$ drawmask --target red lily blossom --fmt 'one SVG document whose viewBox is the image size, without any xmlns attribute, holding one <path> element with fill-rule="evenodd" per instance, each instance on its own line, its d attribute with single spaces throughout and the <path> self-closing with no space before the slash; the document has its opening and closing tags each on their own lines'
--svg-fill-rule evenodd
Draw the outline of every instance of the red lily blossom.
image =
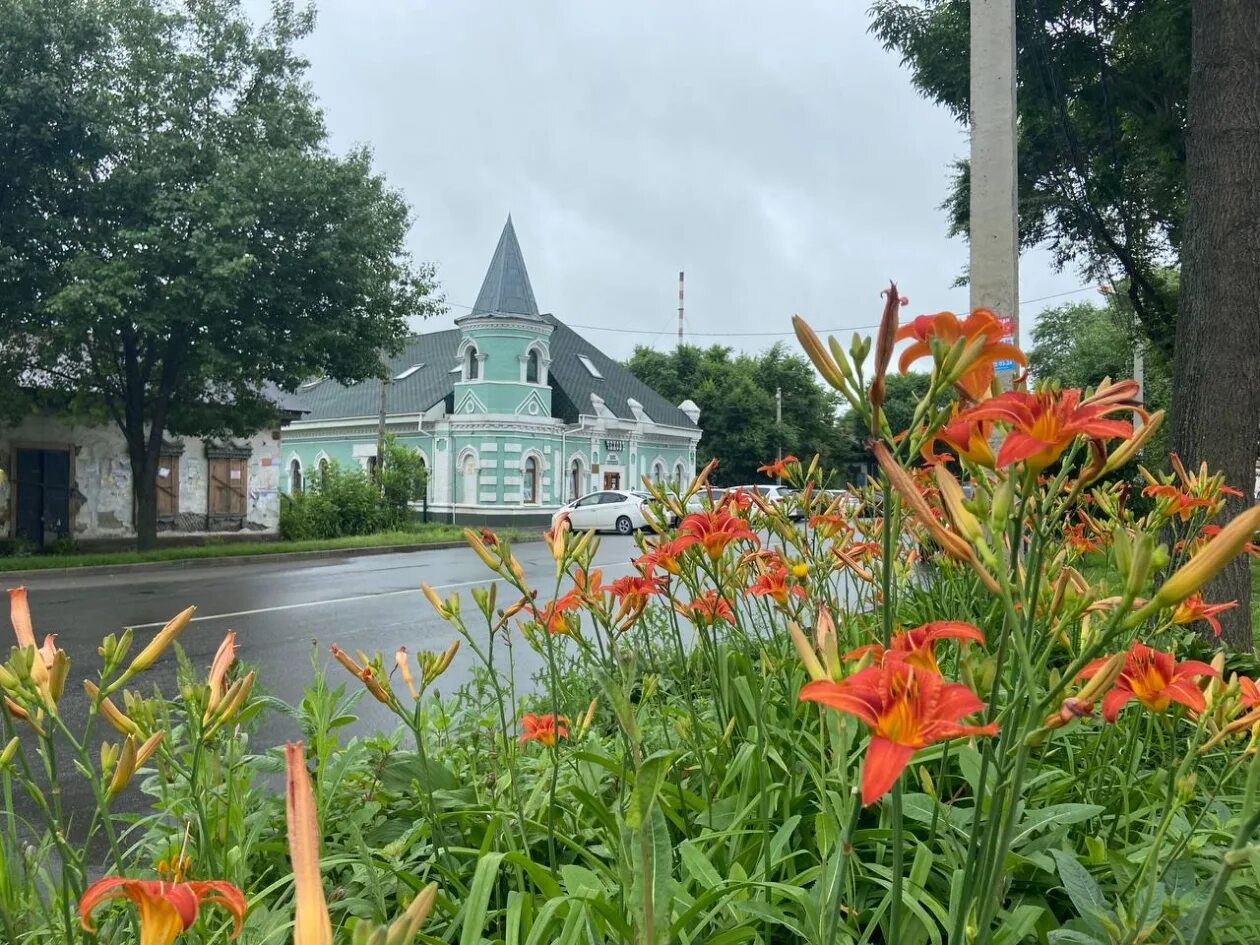
<svg viewBox="0 0 1260 945">
<path fill-rule="evenodd" d="M 573 626 L 565 615 L 567 612 L 579 609 L 581 602 L 581 592 L 575 588 L 557 599 L 546 603 L 541 611 L 537 612 L 535 619 L 544 627 L 549 634 L 568 634 L 572 632 Z"/>
<path fill-rule="evenodd" d="M 766 464 L 758 467 L 756 471 L 764 473 L 769 477 L 773 478 L 782 479 L 788 475 L 788 464 L 799 463 L 798 458 L 794 455 L 789 455 L 779 459 L 772 463 Z"/>
<path fill-rule="evenodd" d="M 1188 597 L 1179 604 L 1173 612 L 1172 623 L 1176 625 L 1185 626 L 1201 620 L 1206 621 L 1212 629 L 1214 634 L 1218 637 L 1222 634 L 1221 624 L 1215 615 L 1239 606 L 1237 600 L 1219 604 L 1207 604 L 1203 599 L 1201 594 L 1196 592 Z"/>
<path fill-rule="evenodd" d="M 558 738 L 568 738 L 568 731 L 566 725 L 568 721 L 567 717 L 550 714 L 524 714 L 521 718 L 522 729 L 519 740 L 522 744 L 535 739 L 548 747 L 553 747 L 557 742 Z"/>
<path fill-rule="evenodd" d="M 239 935 L 247 905 L 244 895 L 237 887 L 225 881 L 187 881 L 139 880 L 116 876 L 107 876 L 95 882 L 84 891 L 79 903 L 81 925 L 86 931 L 93 932 L 92 913 L 102 902 L 125 897 L 135 904 L 139 913 L 140 935 L 139 945 L 171 945 L 180 933 L 193 924 L 203 903 L 223 906 L 233 917 L 232 939 Z"/>
<path fill-rule="evenodd" d="M 819 535 L 825 539 L 833 539 L 842 533 L 852 531 L 848 521 L 843 515 L 836 513 L 824 513 L 811 516 L 808 520 L 808 526 L 818 532 Z"/>
<path fill-rule="evenodd" d="M 721 509 L 690 514 L 684 518 L 679 528 L 679 535 L 693 537 L 702 545 L 711 560 L 719 560 L 729 544 L 741 540 L 757 543 L 757 537 L 751 530 L 745 520 Z"/>
<path fill-rule="evenodd" d="M 1089 533 L 1089 527 L 1086 522 L 1082 521 L 1064 527 L 1064 537 L 1066 544 L 1079 554 L 1084 554 L 1099 551 L 1102 546 L 1098 538 Z"/>
<path fill-rule="evenodd" d="M 686 549 L 698 543 L 699 539 L 692 535 L 688 535 L 654 545 L 649 545 L 647 552 L 637 558 L 632 562 L 644 575 L 651 576 L 654 570 L 658 568 L 676 576 L 681 570 L 680 559 Z"/>
<path fill-rule="evenodd" d="M 717 510 L 729 513 L 733 508 L 736 512 L 745 511 L 751 508 L 753 504 L 753 496 L 747 489 L 737 488 L 725 491 L 718 503 Z"/>
<path fill-rule="evenodd" d="M 998 318 L 990 309 L 977 308 L 960 321 L 953 312 L 940 312 L 933 315 L 921 315 L 901 327 L 897 332 L 896 341 L 913 339 L 913 343 L 903 352 L 899 361 L 899 371 L 905 375 L 914 361 L 932 354 L 930 340 L 936 337 L 952 347 L 961 337 L 970 342 L 983 338 L 983 343 L 978 356 L 955 385 L 971 401 L 981 401 L 989 395 L 995 376 L 995 361 L 1011 360 L 1023 366 L 1027 365 L 1026 356 L 1016 345 L 1003 341 L 1004 333 Z"/>
<path fill-rule="evenodd" d="M 992 421 L 969 419 L 956 414 L 954 418 L 937 431 L 930 442 L 924 444 L 922 452 L 928 454 L 933 443 L 941 442 L 951 448 L 961 458 L 987 468 L 993 468 L 996 462 L 990 443 Z"/>
<path fill-rule="evenodd" d="M 694 598 L 685 604 L 676 601 L 674 607 L 677 612 L 700 626 L 709 627 L 719 621 L 724 621 L 733 625 L 735 621 L 734 613 L 726 599 L 715 589 L 710 589 L 701 596 Z"/>
<path fill-rule="evenodd" d="M 1143 488 L 1142 492 L 1144 496 L 1156 499 L 1168 518 L 1177 517 L 1183 522 L 1187 522 L 1197 509 L 1211 509 L 1215 503 L 1211 499 L 1193 496 L 1172 484 L 1152 484 Z"/>
<path fill-rule="evenodd" d="M 1260 688 L 1255 681 L 1247 677 L 1239 677 L 1238 681 L 1240 689 L 1239 693 L 1242 706 L 1249 709 L 1256 708 L 1260 708 Z"/>
<path fill-rule="evenodd" d="M 762 570 L 757 578 L 744 592 L 751 596 L 768 596 L 781 606 L 786 606 L 791 595 L 803 598 L 807 595 L 804 589 L 801 585 L 788 583 L 789 573 L 785 566 L 780 564 Z"/>
<path fill-rule="evenodd" d="M 970 735 L 993 735 L 997 733 L 996 722 L 985 725 L 961 725 L 958 721 L 984 708 L 984 703 L 966 686 L 947 682 L 935 673 L 912 665 L 899 658 L 890 658 L 878 666 L 870 666 L 837 682 L 826 680 L 811 681 L 802 688 L 799 699 L 813 701 L 856 717 L 871 729 L 871 739 L 863 765 L 861 784 L 863 805 L 868 805 L 882 797 L 893 785 L 915 752 L 935 742 Z"/>
<path fill-rule="evenodd" d="M 1008 391 L 967 410 L 960 416 L 970 421 L 990 420 L 1011 425 L 996 458 L 997 468 L 1004 468 L 1023 460 L 1031 470 L 1038 472 L 1051 464 L 1081 435 L 1099 440 L 1132 436 L 1132 422 L 1107 417 L 1114 412 L 1141 409 L 1134 399 L 1119 399 L 1113 390 L 1123 385 L 1112 385 L 1093 397 L 1082 399 L 1080 389 L 1032 392 Z"/>
<path fill-rule="evenodd" d="M 1124 666 L 1113 688 L 1102 699 L 1103 718 L 1110 723 L 1115 721 L 1121 708 L 1130 700 L 1135 698 L 1152 711 L 1164 712 L 1172 702 L 1177 702 L 1198 713 L 1205 710 L 1204 696 L 1196 681 L 1199 676 L 1220 676 L 1214 668 L 1200 661 L 1187 661 L 1177 662 L 1171 653 L 1155 650 L 1135 641 L 1128 650 Z M 1105 666 L 1110 657 L 1094 660 L 1081 671 L 1078 678 L 1090 678 Z"/>
<path fill-rule="evenodd" d="M 875 665 L 881 665 L 888 656 L 901 659 L 913 666 L 939 674 L 939 668 L 935 653 L 935 645 L 938 640 L 947 639 L 969 640 L 984 644 L 984 635 L 980 629 L 968 623 L 955 621 L 936 621 L 894 634 L 887 649 L 880 643 L 872 643 L 854 649 L 845 654 L 844 660 L 857 660 L 869 654 L 873 657 Z"/>
<path fill-rule="evenodd" d="M 602 583 L 602 570 L 596 569 L 589 571 L 579 568 L 573 572 L 574 586 L 574 592 L 582 602 L 590 604 L 599 602 L 607 586 Z"/>
<path fill-rule="evenodd" d="M 608 588 L 619 601 L 619 606 L 615 618 L 623 630 L 628 628 L 645 608 L 652 596 L 666 593 L 668 588 L 667 579 L 662 576 L 654 576 L 650 574 L 629 575 L 616 579 Z"/>
</svg>

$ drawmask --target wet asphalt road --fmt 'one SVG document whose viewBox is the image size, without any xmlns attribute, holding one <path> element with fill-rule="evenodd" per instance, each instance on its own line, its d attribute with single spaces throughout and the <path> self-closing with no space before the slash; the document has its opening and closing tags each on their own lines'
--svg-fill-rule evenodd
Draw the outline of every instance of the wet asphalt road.
<svg viewBox="0 0 1260 945">
<path fill-rule="evenodd" d="M 28 579 L 26 583 L 37 637 L 54 632 L 71 659 L 70 677 L 60 707 L 72 733 L 81 731 L 87 713 L 82 678 L 95 678 L 101 660 L 96 651 L 102 636 L 129 626 L 136 629 L 135 654 L 170 616 L 193 604 L 199 609 L 179 641 L 203 677 L 226 631 L 236 630 L 239 659 L 257 668 L 259 684 L 277 698 L 296 705 L 312 676 L 312 641 L 332 685 L 353 681 L 327 652 L 333 642 L 350 652 L 382 650 L 390 667 L 393 651 L 402 644 L 411 652 L 444 649 L 456 635 L 435 613 L 418 588 L 425 580 L 443 595 L 459 591 L 470 627 L 476 632 L 479 620 L 468 589 L 488 583 L 491 574 L 469 549 L 463 548 L 309 562 L 257 563 L 197 569 L 111 575 L 91 574 Z M 596 560 L 607 582 L 634 570 L 628 560 L 637 553 L 631 538 L 603 535 Z M 514 546 L 530 584 L 549 594 L 555 567 L 543 542 L 528 542 Z M 296 723 L 279 713 L 270 713 L 250 747 L 257 751 L 298 736 Z M 170 651 L 132 687 L 148 692 L 156 683 L 167 696 L 175 694 L 176 661 Z M 394 727 L 397 720 L 369 696 L 358 704 L 359 722 L 351 732 Z M 463 647 L 441 684 L 446 693 L 468 678 L 476 657 Z M 90 792 L 76 774 L 62 783 L 68 811 L 90 807 Z M 539 662 L 526 645 L 515 646 L 518 680 L 526 681 Z M 500 608 L 515 599 L 509 587 L 499 587 Z M 138 805 L 140 797 L 120 798 L 126 806 Z M 98 727 L 99 734 L 114 736 L 112 729 Z"/>
</svg>

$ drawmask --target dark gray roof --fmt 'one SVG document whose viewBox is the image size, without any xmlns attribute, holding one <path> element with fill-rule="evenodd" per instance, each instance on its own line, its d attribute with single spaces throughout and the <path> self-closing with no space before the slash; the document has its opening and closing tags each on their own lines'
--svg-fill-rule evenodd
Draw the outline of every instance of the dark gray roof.
<svg viewBox="0 0 1260 945">
<path fill-rule="evenodd" d="M 544 314 L 541 318 L 554 327 L 550 340 L 550 383 L 553 390 L 553 415 L 572 423 L 582 414 L 595 414 L 590 395 L 596 392 L 617 417 L 632 421 L 636 419 L 627 401 L 634 398 L 655 423 L 697 430 L 697 425 L 684 413 L 646 385 L 625 368 L 553 316 Z M 453 395 L 460 330 L 454 329 L 409 337 L 400 353 L 389 360 L 390 378 L 395 378 L 417 364 L 424 365 L 404 378 L 390 381 L 386 394 L 389 416 L 420 414 Z M 303 385 L 296 393 L 308 411 L 304 420 L 324 420 L 375 417 L 379 413 L 380 381 L 368 380 L 346 387 L 328 378 L 312 386 Z M 603 376 L 601 380 L 592 376 L 577 355 L 587 356 Z"/>
<path fill-rule="evenodd" d="M 456 364 L 460 330 L 452 329 L 408 337 L 400 352 L 389 359 L 390 382 L 386 394 L 386 407 L 388 415 L 413 414 L 425 411 L 451 394 L 458 375 L 450 373 Z M 305 420 L 320 420 L 358 418 L 379 415 L 380 381 L 372 378 L 347 387 L 326 378 L 316 383 L 302 385 L 296 393 L 308 409 Z M 392 380 L 416 365 L 424 365 L 401 380 Z"/>
<path fill-rule="evenodd" d="M 509 215 L 472 311 L 471 316 L 491 314 L 538 316 L 539 312 L 521 250 Z"/>
<path fill-rule="evenodd" d="M 555 327 L 550 342 L 551 365 L 549 369 L 553 396 L 553 414 L 571 422 L 576 422 L 578 414 L 594 414 L 590 396 L 593 392 L 602 398 L 610 411 L 620 418 L 634 420 L 634 414 L 628 403 L 629 398 L 638 401 L 646 415 L 656 423 L 696 430 L 698 426 L 684 413 L 644 383 L 619 362 L 609 357 L 584 338 L 549 313 L 542 318 Z M 587 357 L 603 375 L 603 379 L 595 378 L 578 358 L 579 354 Z"/>
</svg>

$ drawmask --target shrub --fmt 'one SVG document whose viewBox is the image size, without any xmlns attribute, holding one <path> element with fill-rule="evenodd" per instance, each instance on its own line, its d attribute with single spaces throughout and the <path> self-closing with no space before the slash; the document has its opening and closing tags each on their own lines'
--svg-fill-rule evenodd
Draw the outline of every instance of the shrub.
<svg viewBox="0 0 1260 945">
<path fill-rule="evenodd" d="M 426 484 L 424 465 L 419 453 L 400 444 L 391 436 L 386 438 L 384 466 L 378 481 L 360 469 L 345 469 L 332 462 L 318 478 L 311 481 L 306 492 L 284 497 L 281 506 L 280 534 L 286 540 L 324 539 L 350 535 L 362 535 L 405 528 L 412 518 L 411 504 L 423 497 Z"/>
</svg>

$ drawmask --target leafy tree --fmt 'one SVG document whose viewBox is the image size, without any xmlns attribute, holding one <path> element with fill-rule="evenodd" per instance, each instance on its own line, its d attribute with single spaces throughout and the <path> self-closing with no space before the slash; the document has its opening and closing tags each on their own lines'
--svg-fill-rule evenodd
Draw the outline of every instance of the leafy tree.
<svg viewBox="0 0 1260 945">
<path fill-rule="evenodd" d="M 824 463 L 835 467 L 843 456 L 836 419 L 839 397 L 818 385 L 812 366 L 802 357 L 788 354 L 785 347 L 779 344 L 758 355 L 732 355 L 731 349 L 717 345 L 706 349 L 685 345 L 664 353 L 643 347 L 637 348 L 627 365 L 634 374 L 674 403 L 690 397 L 701 409 L 702 438 L 698 448 L 698 461 L 719 460 L 716 482 L 731 485 L 763 480 L 756 467 L 774 459 L 779 450 L 805 458 L 819 452 Z M 775 388 L 782 389 L 782 427 L 776 427 Z"/>
<path fill-rule="evenodd" d="M 1182 245 L 1185 228 L 1186 109 L 1189 89 L 1191 0 L 1025 0 L 1017 5 L 1017 52 L 1019 152 L 1020 238 L 1025 247 L 1049 242 L 1060 265 L 1077 264 L 1093 282 L 1123 278 L 1132 305 L 1153 345 L 1171 360 L 1175 333 L 1176 289 L 1162 276 Z M 967 124 L 969 104 L 969 0 L 873 0 L 871 28 L 887 48 L 900 54 L 919 90 Z M 968 232 L 969 165 L 961 161 L 947 203 L 954 233 Z"/>
<path fill-rule="evenodd" d="M 65 0 L 0 0 L 0 82 L 6 144 L 15 145 L 17 160 L 0 183 L 0 265 L 3 269 L 0 321 L 7 354 L 71 399 L 76 410 L 112 420 L 125 436 L 133 478 L 140 547 L 155 543 L 158 452 L 165 432 L 208 435 L 245 432 L 275 414 L 266 385 L 289 389 L 315 373 L 350 382 L 378 372 L 381 353 L 404 334 L 408 317 L 435 311 L 433 268 L 413 265 L 402 248 L 410 216 L 403 200 L 373 170 L 366 150 L 336 157 L 326 149 L 326 132 L 294 46 L 312 29 L 313 16 L 279 0 L 266 27 L 253 26 L 236 0 Z"/>
</svg>

